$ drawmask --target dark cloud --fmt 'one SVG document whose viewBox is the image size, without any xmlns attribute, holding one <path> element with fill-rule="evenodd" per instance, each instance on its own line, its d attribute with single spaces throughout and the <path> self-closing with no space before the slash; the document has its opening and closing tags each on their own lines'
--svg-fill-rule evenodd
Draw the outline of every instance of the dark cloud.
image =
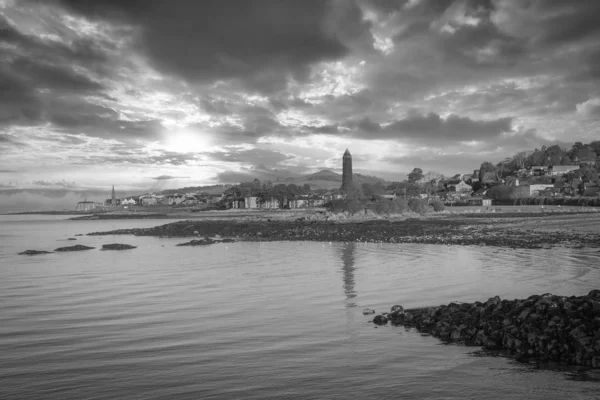
<svg viewBox="0 0 600 400">
<path fill-rule="evenodd" d="M 0 15 L 0 44 L 4 48 L 0 60 L 0 125 L 39 125 L 49 121 L 59 126 L 74 125 L 73 121 L 86 119 L 91 123 L 84 127 L 92 129 L 101 124 L 103 114 L 95 115 L 96 111 L 81 115 L 77 114 L 88 102 L 87 97 L 97 97 L 106 98 L 104 85 L 89 76 L 101 70 L 101 63 L 105 61 L 101 48 L 88 40 L 78 39 L 63 42 L 59 40 L 46 40 L 22 33 Z M 61 33 L 59 28 L 46 24 Z"/>
<path fill-rule="evenodd" d="M 430 113 L 426 115 L 415 113 L 403 119 L 396 121 L 385 127 L 376 136 L 380 138 L 387 138 L 391 137 L 400 138 L 408 138 L 425 141 L 430 140 L 464 141 L 477 140 L 484 140 L 496 137 L 503 133 L 512 131 L 512 118 L 506 117 L 488 121 L 476 120 L 466 117 L 462 117 L 455 115 L 450 115 L 444 118 L 435 113 Z"/>
<path fill-rule="evenodd" d="M 161 175 L 159 176 L 149 178 L 151 179 L 159 181 L 176 179 L 180 179 L 189 178 L 189 176 L 177 176 L 165 175 Z"/>
<path fill-rule="evenodd" d="M 142 49 L 151 59 L 154 65 L 162 71 L 180 76 L 190 81 L 241 80 L 247 87 L 267 92 L 278 90 L 284 86 L 288 75 L 299 81 L 305 81 L 308 75 L 307 67 L 319 61 L 338 59 L 348 54 L 349 49 L 338 37 L 353 39 L 364 34 L 368 27 L 362 20 L 362 15 L 356 5 L 346 6 L 340 21 L 332 8 L 332 2 L 319 0 L 289 1 L 248 0 L 243 2 L 226 0 L 201 1 L 183 0 L 170 2 L 146 1 L 106 1 L 96 2 L 62 1 L 71 9 L 90 17 L 125 21 L 140 28 Z"/>
</svg>

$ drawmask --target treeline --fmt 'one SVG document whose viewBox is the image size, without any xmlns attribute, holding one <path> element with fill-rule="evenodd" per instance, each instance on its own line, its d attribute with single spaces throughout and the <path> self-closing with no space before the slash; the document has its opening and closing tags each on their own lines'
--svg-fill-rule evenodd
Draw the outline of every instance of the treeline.
<svg viewBox="0 0 600 400">
<path fill-rule="evenodd" d="M 519 170 L 528 169 L 535 166 L 546 166 L 577 165 L 589 162 L 596 161 L 600 153 L 600 141 L 594 141 L 588 144 L 577 142 L 569 149 L 564 149 L 557 145 L 549 146 L 543 146 L 539 149 L 535 149 L 531 151 L 522 151 L 500 162 L 495 165 L 490 162 L 483 162 L 479 168 L 479 176 L 475 177 L 481 183 L 497 181 L 498 182 L 509 177 L 513 177 L 517 176 Z M 597 164 L 590 168 L 596 175 L 600 170 L 600 164 Z"/>
<path fill-rule="evenodd" d="M 273 185 L 272 181 L 268 180 L 263 182 L 257 179 L 251 182 L 243 182 L 237 185 L 231 187 L 225 190 L 224 194 L 226 198 L 239 199 L 252 196 L 261 199 L 267 199 L 274 198 L 283 202 L 284 198 L 293 198 L 310 194 L 311 188 L 309 184 L 300 185 L 292 184 L 279 184 Z"/>
</svg>

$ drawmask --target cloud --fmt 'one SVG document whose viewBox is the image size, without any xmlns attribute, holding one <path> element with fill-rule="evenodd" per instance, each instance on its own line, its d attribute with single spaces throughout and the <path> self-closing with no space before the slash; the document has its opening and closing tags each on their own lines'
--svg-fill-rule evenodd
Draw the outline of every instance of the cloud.
<svg viewBox="0 0 600 400">
<path fill-rule="evenodd" d="M 151 60 L 154 66 L 165 73 L 177 75 L 191 82 L 213 82 L 219 80 L 240 80 L 246 87 L 264 92 L 273 92 L 285 87 L 288 75 L 299 81 L 307 80 L 309 66 L 320 61 L 338 59 L 348 54 L 349 49 L 340 38 L 346 36 L 346 40 L 352 40 L 368 31 L 368 25 L 361 20 L 362 15 L 355 5 L 341 15 L 334 12 L 332 2 L 317 0 L 307 0 L 300 4 L 294 1 L 196 1 L 180 0 L 167 3 L 160 1 L 127 2 L 110 1 L 96 2 L 63 1 L 69 8 L 91 18 L 100 17 L 109 20 L 119 19 L 139 28 L 140 36 L 140 47 Z M 358 27 L 354 32 L 346 27 Z"/>
<path fill-rule="evenodd" d="M 255 148 L 246 150 L 242 149 L 234 149 L 236 148 L 225 151 L 214 152 L 206 154 L 213 160 L 227 162 L 235 162 L 255 165 L 259 164 L 276 165 L 283 161 L 288 160 L 292 157 L 284 153 L 262 148 Z"/>
<path fill-rule="evenodd" d="M 32 182 L 33 184 L 37 186 L 48 187 L 69 188 L 74 188 L 78 186 L 75 182 L 69 182 L 63 179 L 64 180 L 55 180 L 51 181 L 43 180 L 36 180 Z"/>
<path fill-rule="evenodd" d="M 585 117 L 596 118 L 600 117 L 600 98 L 594 98 L 581 103 L 576 105 L 577 113 L 578 113 Z"/>
<path fill-rule="evenodd" d="M 149 178 L 158 181 L 167 180 L 178 179 L 182 179 L 189 178 L 189 176 L 177 176 L 166 175 L 162 175 L 158 176 Z"/>
</svg>

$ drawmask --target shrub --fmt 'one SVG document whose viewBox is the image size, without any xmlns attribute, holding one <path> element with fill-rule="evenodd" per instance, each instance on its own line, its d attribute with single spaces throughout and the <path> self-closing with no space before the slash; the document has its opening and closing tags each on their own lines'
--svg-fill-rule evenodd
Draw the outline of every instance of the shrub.
<svg viewBox="0 0 600 400">
<path fill-rule="evenodd" d="M 444 211 L 445 207 L 443 202 L 441 200 L 437 199 L 433 201 L 432 202 L 431 204 L 435 212 L 439 212 Z"/>
<path fill-rule="evenodd" d="M 391 202 L 392 204 L 392 212 L 395 213 L 401 214 L 406 212 L 408 208 L 408 204 L 406 200 L 402 198 L 396 198 Z"/>
<path fill-rule="evenodd" d="M 424 215 L 427 211 L 427 204 L 426 200 L 414 198 L 413 198 L 408 201 L 408 208 L 412 211 L 419 214 Z"/>
</svg>

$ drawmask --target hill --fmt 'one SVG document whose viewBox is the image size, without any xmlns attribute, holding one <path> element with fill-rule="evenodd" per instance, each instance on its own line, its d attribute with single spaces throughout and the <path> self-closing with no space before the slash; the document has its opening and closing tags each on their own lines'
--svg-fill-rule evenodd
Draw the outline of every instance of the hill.
<svg viewBox="0 0 600 400">
<path fill-rule="evenodd" d="M 293 178 L 289 178 L 279 179 L 272 183 L 277 184 L 295 184 L 301 186 L 305 184 L 309 184 L 313 190 L 318 189 L 332 190 L 340 188 L 342 181 L 342 174 L 340 174 L 330 170 L 322 170 L 315 173 Z M 365 175 L 358 173 L 353 173 L 353 181 L 358 184 L 369 183 L 373 184 L 377 182 L 380 182 L 387 186 L 390 183 L 384 179 L 373 176 Z"/>
</svg>

